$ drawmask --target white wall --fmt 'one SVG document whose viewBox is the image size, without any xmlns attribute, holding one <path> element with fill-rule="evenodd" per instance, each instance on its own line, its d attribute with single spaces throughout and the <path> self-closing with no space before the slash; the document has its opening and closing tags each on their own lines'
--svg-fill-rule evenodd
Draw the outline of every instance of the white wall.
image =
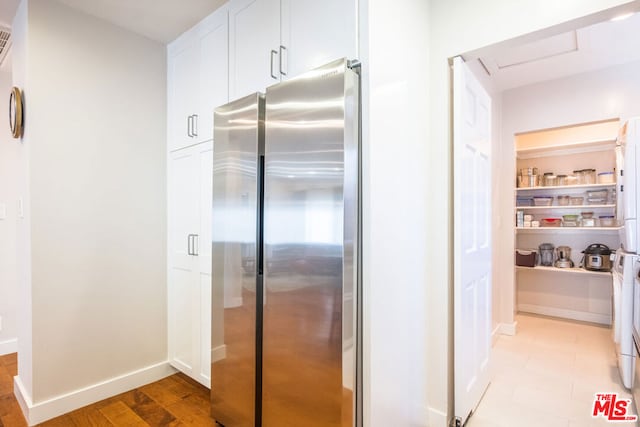
<svg viewBox="0 0 640 427">
<path fill-rule="evenodd" d="M 429 68 L 423 73 L 429 81 L 428 114 L 429 128 L 425 138 L 428 143 L 426 158 L 427 178 L 422 185 L 429 186 L 429 206 L 427 216 L 429 243 L 426 254 L 429 265 L 433 267 L 426 282 L 427 302 L 425 309 L 427 314 L 429 351 L 427 364 L 429 419 L 430 426 L 445 426 L 447 420 L 453 413 L 453 388 L 450 382 L 453 356 L 451 315 L 450 310 L 452 274 L 451 219 L 451 175 L 450 88 L 448 58 L 553 26 L 553 33 L 562 32 L 565 27 L 559 25 L 572 20 L 569 26 L 583 26 L 617 14 L 620 10 L 608 12 L 600 16 L 591 15 L 608 8 L 631 3 L 618 0 L 588 0 L 554 1 L 548 0 L 533 2 L 522 0 L 511 1 L 499 0 L 480 2 L 472 0 L 431 0 L 428 20 L 429 32 Z M 541 34 L 534 34 L 521 40 L 529 40 Z M 638 2 L 634 2 L 633 8 L 638 8 Z M 405 223 L 409 229 L 413 224 Z"/>
<path fill-rule="evenodd" d="M 2 323 L 0 327 L 0 355 L 14 352 L 17 347 L 17 299 L 18 285 L 17 248 L 17 209 L 19 170 L 19 141 L 12 137 L 8 122 L 8 102 L 0 102 L 0 119 L 0 136 L 0 203 L 6 210 L 6 219 L 0 219 L 0 315 Z M 0 68 L 0 93 L 7 98 L 12 86 L 11 69 L 11 55 L 9 54 Z"/>
<path fill-rule="evenodd" d="M 426 187 L 428 171 L 425 164 L 427 145 L 427 81 L 425 77 L 428 47 L 428 3 L 421 0 L 369 0 L 360 3 L 360 58 L 363 63 L 363 148 L 364 306 L 365 426 L 420 426 L 426 423 L 426 354 L 425 287 L 435 266 L 425 263 L 426 247 L 431 241 L 425 220 L 429 191 Z"/>
<path fill-rule="evenodd" d="M 28 225 L 31 267 L 23 277 L 21 296 L 26 305 L 22 320 L 31 324 L 32 343 L 19 341 L 19 379 L 24 387 L 24 397 L 34 405 L 166 361 L 166 201 L 165 145 L 166 101 L 165 48 L 160 44 L 64 6 L 53 0 L 24 0 L 21 6 L 26 12 L 26 31 L 17 32 L 14 43 L 26 46 L 16 79 L 23 82 L 27 115 L 24 146 L 28 148 Z"/>
</svg>

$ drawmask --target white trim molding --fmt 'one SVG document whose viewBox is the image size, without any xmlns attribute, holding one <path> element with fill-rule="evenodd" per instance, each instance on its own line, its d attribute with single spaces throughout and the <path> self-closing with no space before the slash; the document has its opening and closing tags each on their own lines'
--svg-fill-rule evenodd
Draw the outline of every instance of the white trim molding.
<svg viewBox="0 0 640 427">
<path fill-rule="evenodd" d="M 13 339 L 6 340 L 4 341 L 0 341 L 0 356 L 17 352 L 17 338 L 13 338 Z"/>
<path fill-rule="evenodd" d="M 430 426 L 443 426 L 443 427 L 448 425 L 447 414 L 441 411 L 431 407 L 428 407 L 427 412 L 428 415 L 427 420 L 427 425 Z"/>
<path fill-rule="evenodd" d="M 41 402 L 33 403 L 32 398 L 27 392 L 19 376 L 14 377 L 14 393 L 16 397 L 29 426 L 32 426 L 82 407 L 164 378 L 178 372 L 165 361 L 98 383 L 61 395 L 51 398 Z"/>
<path fill-rule="evenodd" d="M 501 323 L 499 326 L 499 333 L 503 335 L 507 335 L 511 336 L 516 335 L 517 327 L 517 321 L 515 321 L 511 323 Z"/>
<path fill-rule="evenodd" d="M 518 311 L 543 315 L 563 318 L 600 324 L 607 325 L 611 325 L 611 315 L 588 312 L 570 310 L 551 307 L 526 304 L 518 304 Z"/>
</svg>

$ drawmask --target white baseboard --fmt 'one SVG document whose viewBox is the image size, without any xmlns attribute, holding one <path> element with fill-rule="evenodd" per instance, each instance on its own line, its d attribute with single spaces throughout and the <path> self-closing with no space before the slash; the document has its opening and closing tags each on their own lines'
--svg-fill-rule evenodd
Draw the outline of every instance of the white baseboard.
<svg viewBox="0 0 640 427">
<path fill-rule="evenodd" d="M 25 388 L 19 376 L 14 377 L 14 393 L 16 397 L 29 426 L 32 426 L 82 407 L 161 379 L 178 372 L 170 366 L 168 362 L 162 362 L 117 377 L 40 402 L 34 403 Z"/>
<path fill-rule="evenodd" d="M 15 339 L 4 340 L 6 341 L 0 341 L 0 356 L 17 352 L 17 338 L 13 338 Z"/>
<path fill-rule="evenodd" d="M 439 410 L 430 407 L 426 410 L 428 411 L 428 416 L 427 423 L 429 427 L 447 427 L 448 423 L 447 414 Z"/>
<path fill-rule="evenodd" d="M 222 344 L 224 345 L 221 345 L 211 349 L 211 359 L 212 363 L 226 358 L 226 344 Z"/>
<path fill-rule="evenodd" d="M 594 313 L 570 310 L 551 307 L 533 305 L 529 304 L 518 304 L 518 311 L 544 315 L 582 321 L 607 325 L 611 325 L 611 316 L 609 315 Z"/>
<path fill-rule="evenodd" d="M 500 334 L 505 335 L 513 336 L 516 335 L 517 327 L 517 321 L 515 321 L 511 323 L 501 323 L 499 327 L 499 330 Z"/>
<path fill-rule="evenodd" d="M 492 345 L 495 345 L 496 342 L 500 333 L 500 330 L 501 324 L 497 324 L 493 330 L 492 329 L 491 338 Z"/>
</svg>

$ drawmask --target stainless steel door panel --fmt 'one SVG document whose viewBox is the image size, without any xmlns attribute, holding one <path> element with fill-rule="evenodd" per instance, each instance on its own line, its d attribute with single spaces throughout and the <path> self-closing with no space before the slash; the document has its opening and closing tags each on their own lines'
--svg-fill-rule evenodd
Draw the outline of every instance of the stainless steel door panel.
<svg viewBox="0 0 640 427">
<path fill-rule="evenodd" d="M 357 76 L 343 60 L 267 89 L 265 137 L 265 206 L 264 213 L 265 235 L 265 301 L 264 310 L 262 416 L 265 427 L 300 426 L 352 426 L 354 417 L 356 296 L 358 148 L 357 142 L 358 94 Z"/>
<path fill-rule="evenodd" d="M 212 235 L 212 351 L 211 384 L 212 417 L 227 427 L 255 427 L 256 371 L 256 248 L 258 140 L 263 131 L 264 96 L 254 94 L 216 109 L 214 116 L 214 141 Z"/>
</svg>

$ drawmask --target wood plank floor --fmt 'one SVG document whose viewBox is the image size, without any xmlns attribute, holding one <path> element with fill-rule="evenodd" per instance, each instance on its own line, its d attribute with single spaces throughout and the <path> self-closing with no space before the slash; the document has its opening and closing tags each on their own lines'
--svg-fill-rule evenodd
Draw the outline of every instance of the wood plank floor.
<svg viewBox="0 0 640 427">
<path fill-rule="evenodd" d="M 208 389 L 182 374 L 176 374 L 164 379 L 93 404 L 40 424 L 45 427 L 74 427 L 95 426 L 99 427 L 124 426 L 182 426 L 215 427 L 215 423 L 209 416 L 210 402 Z M 13 378 L 17 373 L 17 356 L 16 353 L 0 357 L 0 427 L 23 427 L 27 426 L 13 392 Z"/>
</svg>

